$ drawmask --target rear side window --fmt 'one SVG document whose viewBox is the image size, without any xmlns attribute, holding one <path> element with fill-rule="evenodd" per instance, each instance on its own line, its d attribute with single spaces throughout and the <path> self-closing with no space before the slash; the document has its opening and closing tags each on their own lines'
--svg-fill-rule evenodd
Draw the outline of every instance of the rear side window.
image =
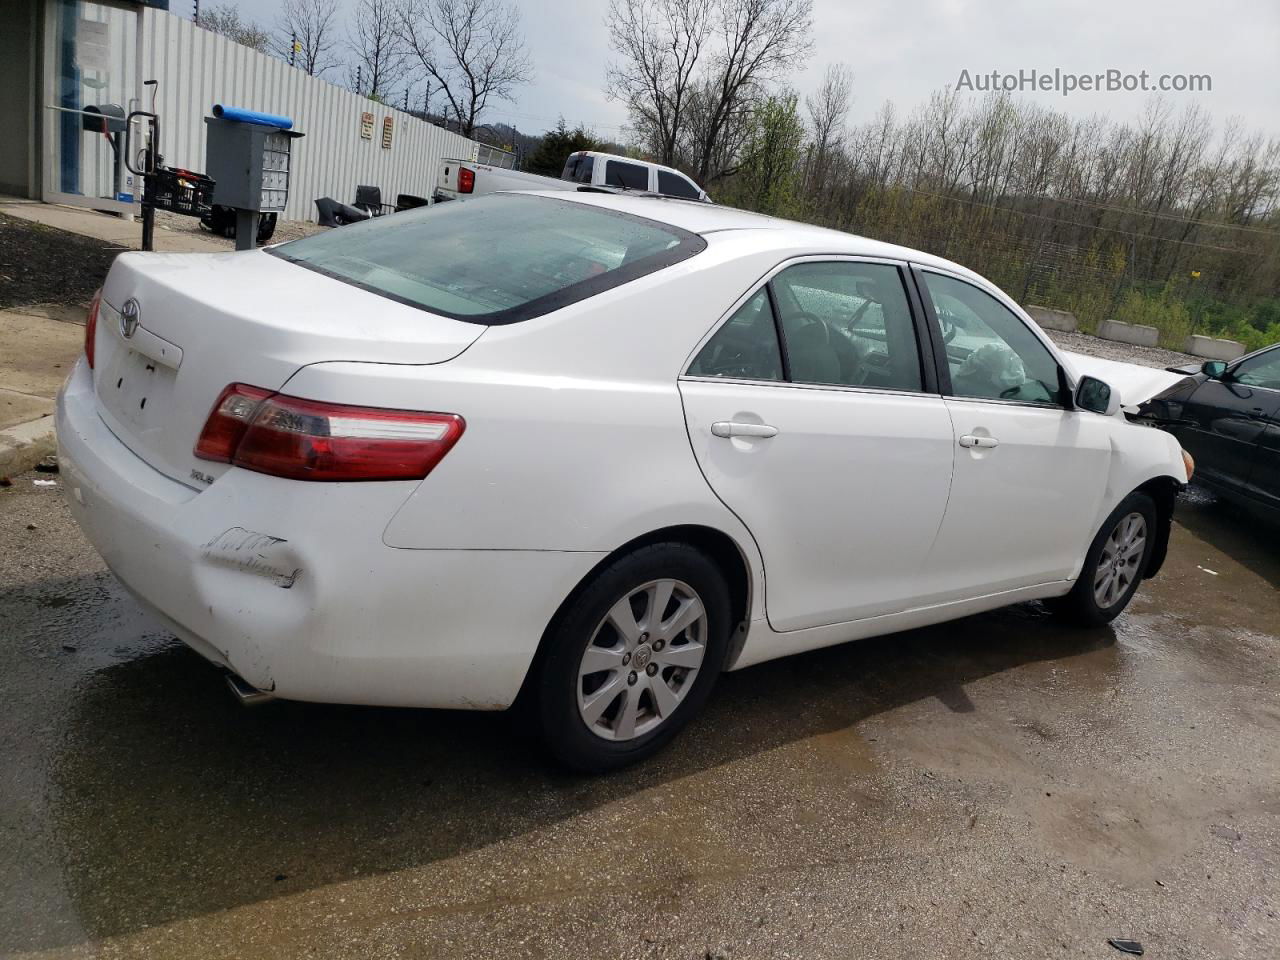
<svg viewBox="0 0 1280 960">
<path fill-rule="evenodd" d="M 688 199 L 700 199 L 700 195 L 696 187 L 686 178 L 678 174 L 662 170 L 658 170 L 658 189 L 661 194 Z"/>
<path fill-rule="evenodd" d="M 274 247 L 267 253 L 397 301 L 456 319 L 487 324 L 510 323 L 545 314 L 691 257 L 707 246 L 701 237 L 670 225 L 577 202 L 517 194 L 495 194 L 461 204 L 441 204 L 362 222 Z"/>
<path fill-rule="evenodd" d="M 742 306 L 706 343 L 687 371 L 692 376 L 758 380 L 784 380 L 796 383 L 918 392 L 923 390 L 918 339 L 900 268 L 894 265 L 855 261 L 805 262 L 784 269 Z"/>
<path fill-rule="evenodd" d="M 783 380 L 781 355 L 777 332 L 766 288 L 762 287 L 720 327 L 699 353 L 689 369 L 689 374 L 693 376 L 756 380 Z"/>
<path fill-rule="evenodd" d="M 868 387 L 916 392 L 922 389 L 920 358 L 909 302 L 897 266 L 851 261 L 801 263 L 783 270 L 773 281 L 793 381 L 805 383 Z"/>
<path fill-rule="evenodd" d="M 594 159 L 591 155 L 573 154 L 568 159 L 561 176 L 563 180 L 582 183 L 591 183 L 594 163 Z"/>
<path fill-rule="evenodd" d="M 614 160 L 609 160 L 606 170 L 606 184 L 630 189 L 646 191 L 649 189 L 648 176 L 648 168 L 641 165 Z"/>
</svg>

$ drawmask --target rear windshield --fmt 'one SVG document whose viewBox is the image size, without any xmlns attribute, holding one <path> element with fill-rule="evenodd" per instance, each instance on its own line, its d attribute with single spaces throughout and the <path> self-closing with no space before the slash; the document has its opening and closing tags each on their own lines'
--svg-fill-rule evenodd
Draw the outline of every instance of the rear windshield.
<svg viewBox="0 0 1280 960">
<path fill-rule="evenodd" d="M 705 242 L 695 234 L 651 220 L 571 201 L 517 194 L 496 194 L 468 201 L 443 203 L 334 229 L 269 249 L 271 254 L 402 303 L 461 320 L 487 324 L 511 323 L 547 313 L 686 259 L 705 248 Z"/>
</svg>

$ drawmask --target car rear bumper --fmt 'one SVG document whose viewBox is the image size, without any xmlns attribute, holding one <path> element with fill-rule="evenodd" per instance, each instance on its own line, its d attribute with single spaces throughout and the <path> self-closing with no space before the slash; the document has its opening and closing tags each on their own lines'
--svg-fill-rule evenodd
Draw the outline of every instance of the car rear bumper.
<svg viewBox="0 0 1280 960">
<path fill-rule="evenodd" d="M 148 466 L 111 432 L 97 414 L 90 372 L 82 359 L 58 397 L 57 422 L 60 463 L 71 512 L 121 582 L 190 646 L 259 689 L 293 700 L 501 710 L 515 698 L 543 632 L 561 601 L 603 555 L 595 553 L 543 551 L 408 550 L 383 544 L 382 530 L 417 483 L 304 483 L 233 468 L 204 489 L 177 482 Z"/>
</svg>

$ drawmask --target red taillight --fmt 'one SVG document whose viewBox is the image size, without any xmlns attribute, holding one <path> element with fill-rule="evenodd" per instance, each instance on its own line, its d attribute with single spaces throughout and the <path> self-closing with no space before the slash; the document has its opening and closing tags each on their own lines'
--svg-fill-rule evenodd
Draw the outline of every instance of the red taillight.
<svg viewBox="0 0 1280 960">
<path fill-rule="evenodd" d="M 84 349 L 89 368 L 93 370 L 95 362 L 95 343 L 96 329 L 101 299 L 101 287 L 95 293 L 89 306 L 86 321 L 86 328 Z"/>
<path fill-rule="evenodd" d="M 272 391 L 239 383 L 233 383 L 226 387 L 219 396 L 207 419 L 194 451 L 196 457 L 221 462 L 232 462 L 238 447 L 260 404 L 272 395 Z"/>
<path fill-rule="evenodd" d="M 321 481 L 409 480 L 423 479 L 456 443 L 466 426 L 462 418 L 456 415 L 333 404 L 276 394 L 241 384 L 232 384 L 221 393 L 195 448 L 196 456 L 286 478 Z"/>
<path fill-rule="evenodd" d="M 474 191 L 475 174 L 473 170 L 463 167 L 459 167 L 458 174 L 458 191 L 462 193 L 470 193 Z"/>
</svg>

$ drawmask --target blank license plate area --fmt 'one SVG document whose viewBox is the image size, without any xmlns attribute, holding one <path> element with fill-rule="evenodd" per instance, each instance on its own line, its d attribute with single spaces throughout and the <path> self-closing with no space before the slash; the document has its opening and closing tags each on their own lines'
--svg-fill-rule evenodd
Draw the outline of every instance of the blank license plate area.
<svg viewBox="0 0 1280 960">
<path fill-rule="evenodd" d="M 133 350 L 117 349 L 97 377 L 97 393 L 100 406 L 120 425 L 145 441 L 162 429 L 168 416 L 172 414 L 171 400 L 173 395 L 176 372 Z"/>
</svg>

